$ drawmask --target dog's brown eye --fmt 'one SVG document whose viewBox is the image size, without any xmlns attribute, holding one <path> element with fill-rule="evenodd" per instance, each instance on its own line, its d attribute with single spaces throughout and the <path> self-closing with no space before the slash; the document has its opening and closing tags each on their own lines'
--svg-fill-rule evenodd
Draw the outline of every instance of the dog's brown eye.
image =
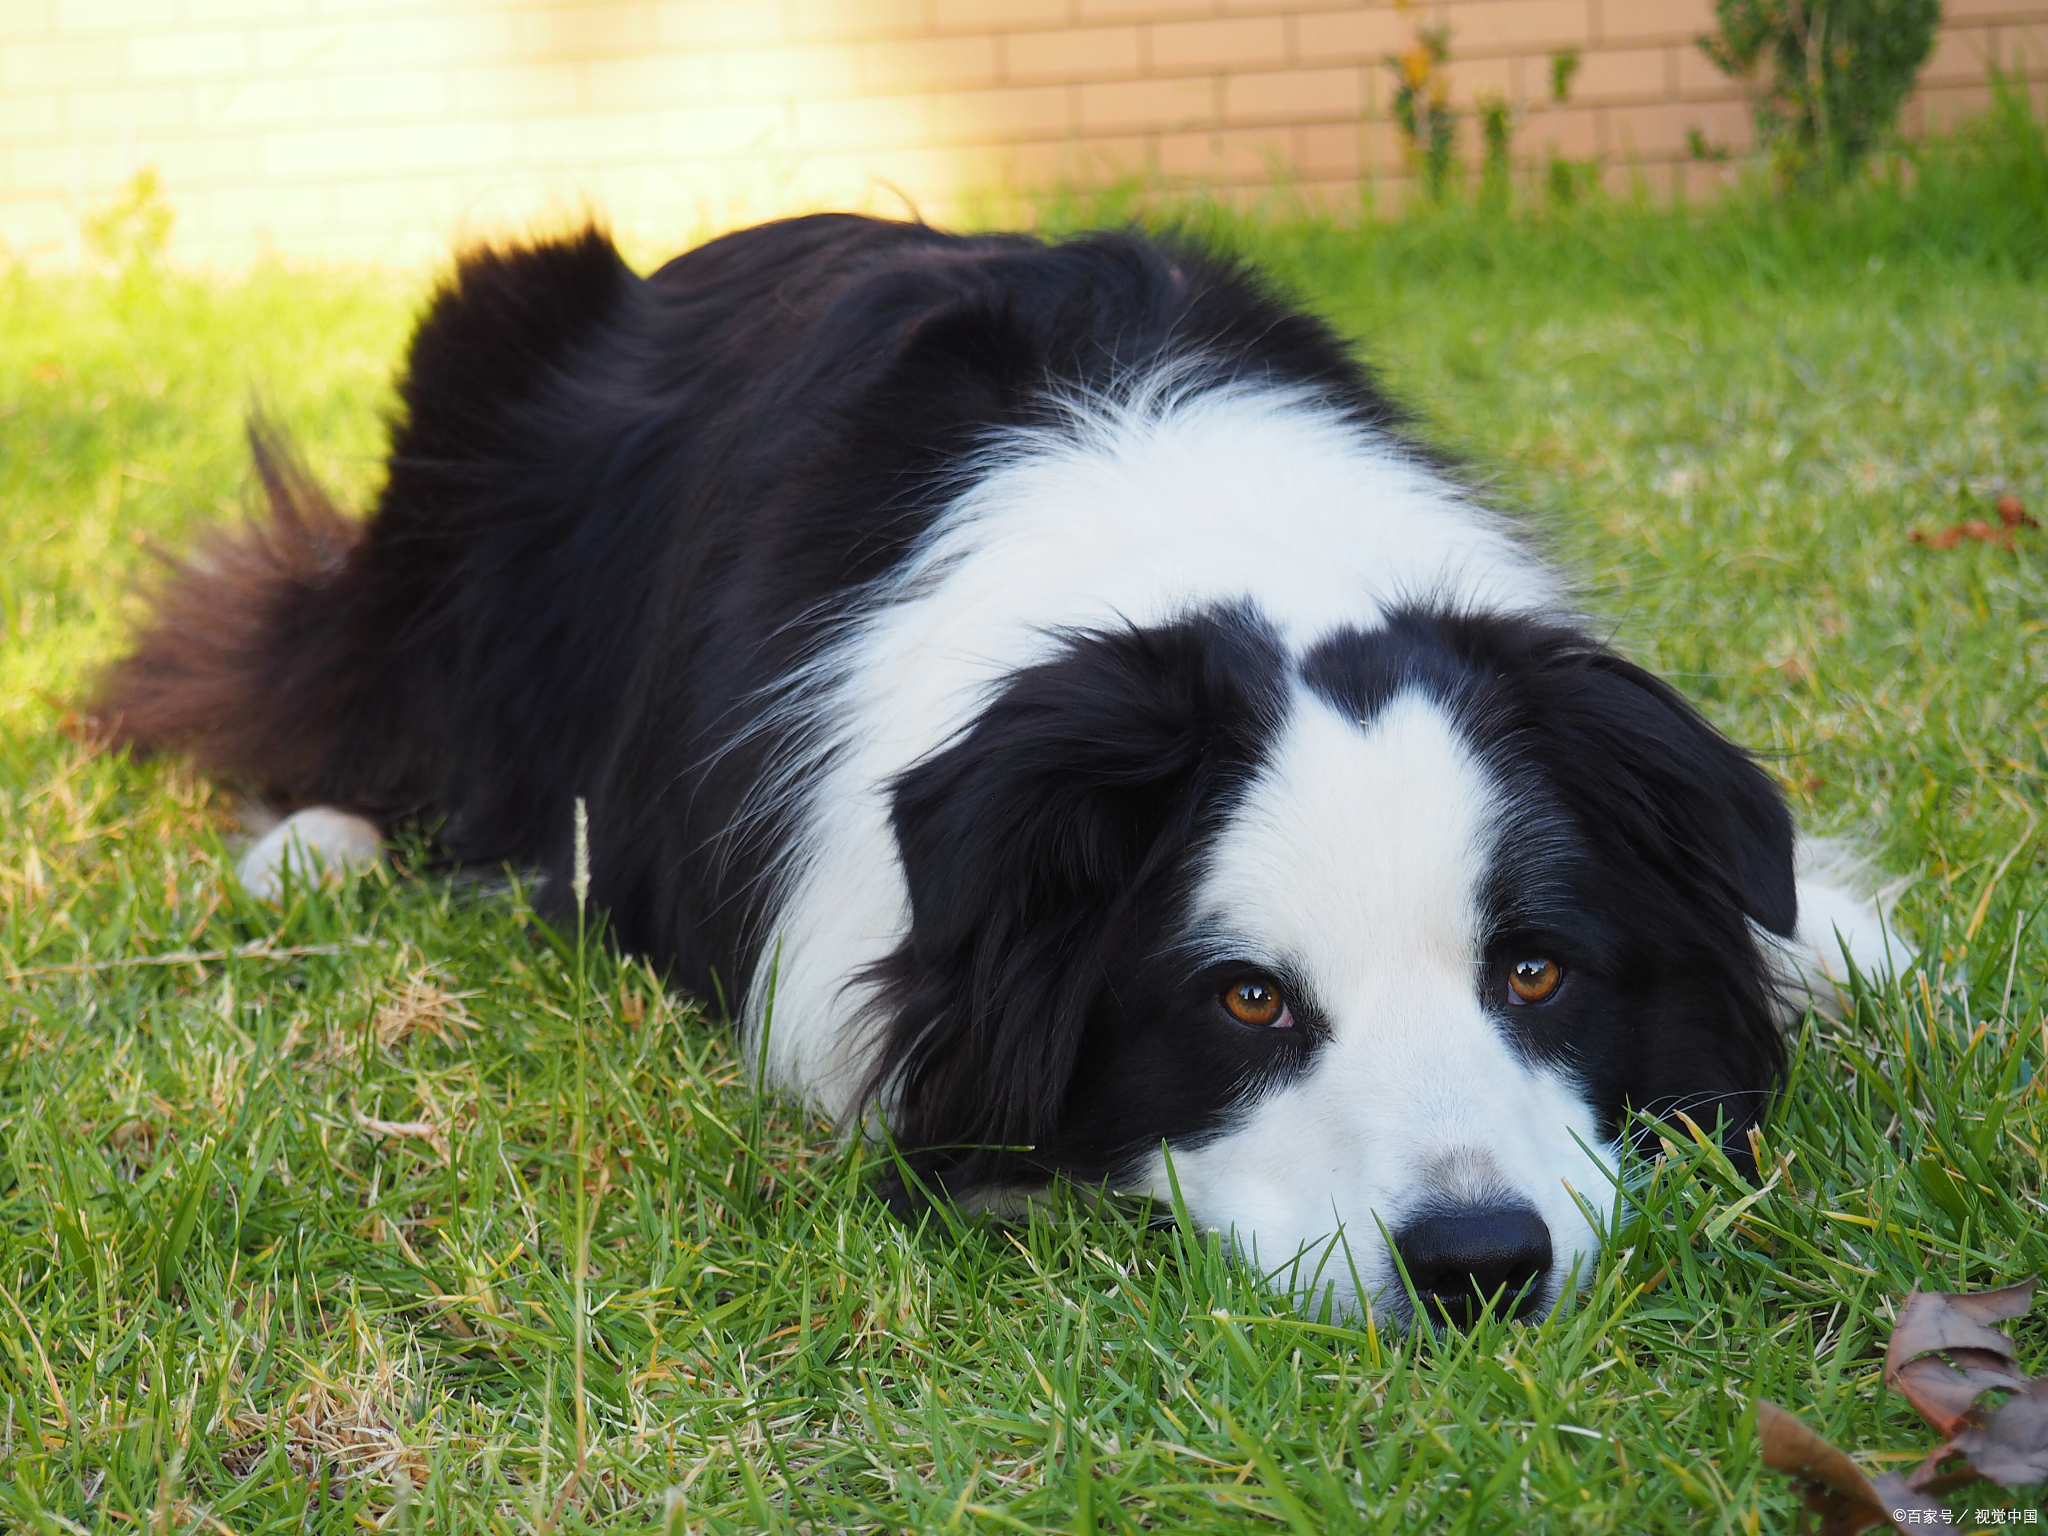
<svg viewBox="0 0 2048 1536">
<path fill-rule="evenodd" d="M 1246 1025 L 1273 1028 L 1287 1028 L 1293 1025 L 1292 1016 L 1283 996 L 1271 982 L 1257 977 L 1234 983 L 1222 993 L 1223 1005 L 1233 1018 Z"/>
<path fill-rule="evenodd" d="M 1533 957 L 1517 960 L 1510 968 L 1508 980 L 1510 989 L 1519 1000 L 1526 1003 L 1539 1003 L 1548 999 L 1557 989 L 1564 975 L 1557 963 L 1547 958 Z"/>
</svg>

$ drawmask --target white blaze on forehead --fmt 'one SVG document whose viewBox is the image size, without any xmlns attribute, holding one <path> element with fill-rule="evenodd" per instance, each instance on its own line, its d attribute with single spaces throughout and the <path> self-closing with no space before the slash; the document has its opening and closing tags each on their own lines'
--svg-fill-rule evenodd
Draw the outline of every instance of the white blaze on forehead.
<svg viewBox="0 0 2048 1536">
<path fill-rule="evenodd" d="M 1197 1220 L 1227 1231 L 1269 1271 L 1343 1233 L 1350 1252 L 1323 1275 L 1348 1295 L 1352 1266 L 1368 1291 L 1394 1281 L 1380 1228 L 1391 1231 L 1431 1205 L 1511 1201 L 1533 1206 L 1549 1226 L 1558 1263 L 1551 1284 L 1598 1244 L 1566 1185 L 1604 1209 L 1612 1193 L 1600 1161 L 1580 1148 L 1598 1146 L 1595 1119 L 1578 1088 L 1556 1070 L 1525 1061 L 1480 995 L 1487 937 L 1483 898 L 1492 845 L 1508 809 L 1501 789 L 1440 704 L 1413 690 L 1396 695 L 1369 722 L 1355 722 L 1303 692 L 1267 763 L 1215 848 L 1198 891 L 1195 920 L 1216 954 L 1268 965 L 1300 984 L 1325 1029 L 1304 1072 L 1265 1091 L 1218 1137 L 1172 1154 L 1180 1188 Z M 1168 1190 L 1163 1160 L 1144 1183 L 1162 1195 Z"/>
<path fill-rule="evenodd" d="M 1409 991 L 1422 970 L 1469 994 L 1483 918 L 1479 899 L 1500 792 L 1441 707 L 1413 690 L 1398 694 L 1369 722 L 1353 722 L 1312 694 L 1301 694 L 1268 765 L 1216 847 L 1198 898 L 1197 920 L 1284 946 L 1284 959 L 1333 998 L 1403 978 Z"/>
</svg>

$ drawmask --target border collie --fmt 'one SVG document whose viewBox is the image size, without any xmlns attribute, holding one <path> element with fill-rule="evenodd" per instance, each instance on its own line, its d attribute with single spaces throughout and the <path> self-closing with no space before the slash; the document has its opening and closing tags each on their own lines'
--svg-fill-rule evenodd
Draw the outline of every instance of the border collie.
<svg viewBox="0 0 2048 1536">
<path fill-rule="evenodd" d="M 97 713 L 114 739 L 173 750 L 299 814 L 245 867 L 265 887 L 286 850 L 334 859 L 397 819 L 427 825 L 460 863 L 538 865 L 565 906 L 573 802 L 588 798 L 593 899 L 617 937 L 695 993 L 735 998 L 746 1059 L 842 1123 L 889 1136 L 920 1187 L 973 1206 L 1012 1209 L 1057 1176 L 1170 1199 L 1286 1286 L 1400 1316 L 1544 1311 L 1588 1268 L 1633 1110 L 1716 1127 L 1739 1164 L 1782 1071 L 1781 1025 L 1849 959 L 1875 970 L 1895 940 L 1845 885 L 1795 877 L 1795 830 L 1773 783 L 1670 688 L 1590 636 L 1554 569 L 1427 447 L 1331 330 L 1213 252 L 1121 231 L 1054 242 L 821 215 L 730 234 L 639 278 L 599 231 L 463 257 L 413 338 L 381 496 L 365 522 L 338 513 L 273 433 L 251 429 L 268 518 L 212 537 L 164 586 L 134 652 L 107 676 Z"/>
</svg>

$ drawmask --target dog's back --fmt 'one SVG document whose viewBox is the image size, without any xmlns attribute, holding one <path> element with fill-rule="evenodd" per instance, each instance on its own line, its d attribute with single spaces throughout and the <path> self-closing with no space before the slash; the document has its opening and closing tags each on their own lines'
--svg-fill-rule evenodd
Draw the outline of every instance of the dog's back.
<svg viewBox="0 0 2048 1536">
<path fill-rule="evenodd" d="M 991 433 L 1044 420 L 1048 388 L 1105 391 L 1177 354 L 1318 388 L 1368 422 L 1395 415 L 1333 336 L 1223 259 L 1116 233 L 1051 245 L 1020 236 L 950 236 L 924 226 L 826 214 L 736 232 L 638 278 L 597 230 L 509 250 L 472 250 L 432 298 L 403 369 L 384 489 L 364 522 L 337 511 L 278 432 L 258 420 L 250 435 L 268 514 L 243 529 L 216 531 L 155 595 L 155 620 L 107 679 L 95 711 L 114 740 L 188 751 L 202 767 L 279 805 L 337 806 L 381 824 L 418 818 L 458 862 L 566 870 L 572 800 L 591 800 L 598 894 L 622 940 L 678 966 L 679 980 L 706 991 L 751 968 L 802 765 L 760 718 L 851 621 L 846 594 L 886 576 L 925 531 Z"/>
</svg>

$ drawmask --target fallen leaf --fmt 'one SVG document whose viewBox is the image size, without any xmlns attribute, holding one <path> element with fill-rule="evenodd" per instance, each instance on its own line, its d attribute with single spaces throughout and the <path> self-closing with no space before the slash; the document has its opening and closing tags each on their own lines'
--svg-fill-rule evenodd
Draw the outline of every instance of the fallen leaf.
<svg viewBox="0 0 2048 1536">
<path fill-rule="evenodd" d="M 1988 543 L 2008 551 L 2015 550 L 2014 525 L 1995 527 L 1981 520 L 1968 520 L 1931 534 L 1923 530 L 1910 530 L 1909 541 L 1944 550 L 1952 549 L 1965 538 Z"/>
<path fill-rule="evenodd" d="M 1967 1456 L 1977 1475 L 2007 1486 L 2021 1486 L 2048 1481 L 2048 1377 L 2031 1380 L 2020 1392 L 1995 1411 L 1982 1426 L 1971 1426 L 1950 1438 L 1950 1446 Z"/>
<path fill-rule="evenodd" d="M 1756 1402 L 1756 1421 L 1762 1456 L 1767 1466 L 1796 1478 L 1806 1507 L 1821 1517 L 1820 1536 L 1847 1536 L 1879 1525 L 1903 1530 L 1897 1518 L 1909 1513 L 1931 1517 L 1912 1521 L 1913 1527 L 1952 1528 L 1946 1512 L 1895 1474 L 1882 1474 L 1872 1480 L 1849 1457 L 1792 1414 L 1765 1399 Z"/>
<path fill-rule="evenodd" d="M 1914 1292 L 1906 1298 L 1886 1353 L 1885 1382 L 1902 1394 L 1939 1433 L 1949 1438 L 1976 1413 L 1977 1400 L 1987 1389 L 2024 1387 L 2030 1379 L 2017 1365 L 2010 1337 L 1989 1325 L 2025 1315 L 2031 1306 L 2036 1281 L 2031 1280 L 1990 1292 L 1958 1294 Z"/>
<path fill-rule="evenodd" d="M 1988 1351 L 1955 1350 L 1955 1368 L 1932 1356 L 1915 1360 L 1887 1374 L 1887 1383 L 1904 1395 L 1925 1420 L 1944 1436 L 1953 1437 L 1960 1427 L 1971 1421 L 1982 1393 L 1998 1388 L 2015 1389 L 2025 1386 L 2030 1378 Z"/>
</svg>

